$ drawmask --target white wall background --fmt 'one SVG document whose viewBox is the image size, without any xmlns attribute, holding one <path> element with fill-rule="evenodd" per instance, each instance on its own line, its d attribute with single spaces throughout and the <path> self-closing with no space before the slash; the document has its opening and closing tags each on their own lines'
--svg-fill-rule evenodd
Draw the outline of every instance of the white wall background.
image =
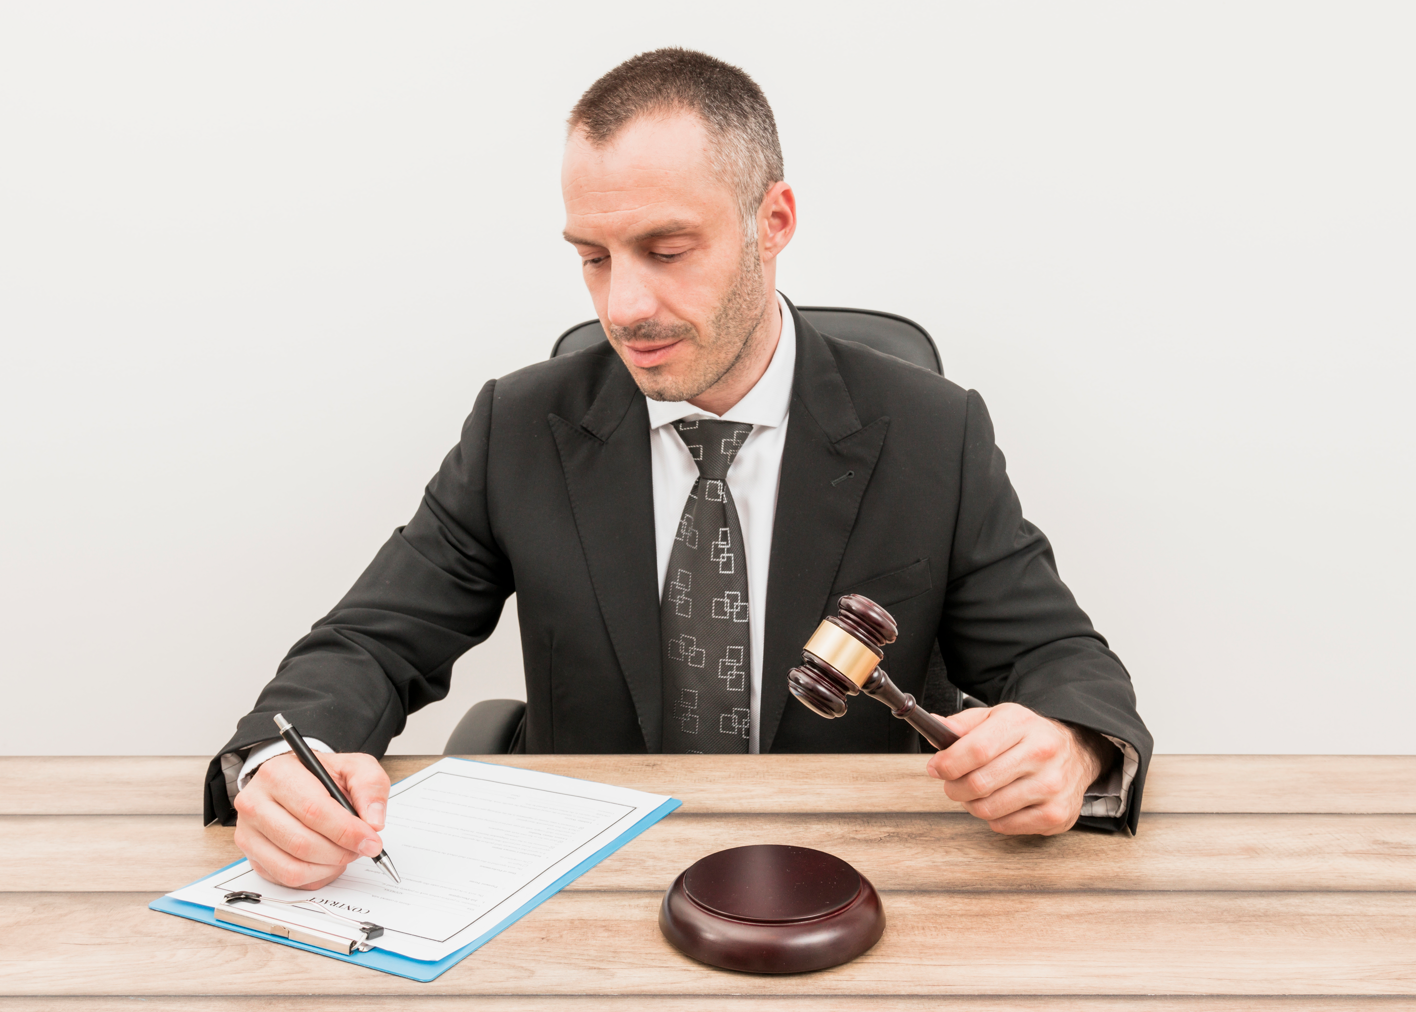
<svg viewBox="0 0 1416 1012">
<path fill-rule="evenodd" d="M 563 118 L 583 88 L 622 58 L 664 44 L 696 46 L 746 67 L 773 100 L 803 220 L 779 280 L 797 302 L 885 308 L 917 319 L 938 337 L 950 377 L 986 395 L 1028 515 L 1052 536 L 1063 575 L 1129 666 L 1160 752 L 1413 752 L 1412 537 L 1416 418 L 1410 387 L 1416 336 L 1416 14 L 1410 4 L 848 3 L 241 4 L 7 2 L 0 20 L 0 753 L 209 753 L 221 745 L 291 642 L 338 599 L 393 527 L 407 520 L 484 380 L 542 358 L 561 329 L 592 314 L 573 253 L 562 243 L 558 167 Z M 471 701 L 521 692 L 514 610 L 491 642 L 460 661 L 452 700 L 414 715 L 393 752 L 434 752 Z"/>
</svg>

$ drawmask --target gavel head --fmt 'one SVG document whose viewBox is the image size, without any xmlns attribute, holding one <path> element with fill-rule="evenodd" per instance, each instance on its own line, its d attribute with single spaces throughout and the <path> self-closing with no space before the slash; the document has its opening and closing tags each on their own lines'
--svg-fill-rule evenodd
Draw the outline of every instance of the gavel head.
<svg viewBox="0 0 1416 1012">
<path fill-rule="evenodd" d="M 823 717 L 833 718 L 845 715 L 848 695 L 855 695 L 876 670 L 883 656 L 882 647 L 895 641 L 898 631 L 897 623 L 886 610 L 867 598 L 857 595 L 846 595 L 839 600 L 838 615 L 824 619 L 804 648 L 802 665 L 791 670 L 788 675 L 790 692 L 802 703 Z"/>
</svg>

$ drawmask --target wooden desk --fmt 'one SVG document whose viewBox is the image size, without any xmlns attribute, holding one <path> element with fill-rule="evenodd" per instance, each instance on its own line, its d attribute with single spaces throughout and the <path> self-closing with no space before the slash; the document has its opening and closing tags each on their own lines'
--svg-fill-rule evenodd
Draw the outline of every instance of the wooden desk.
<svg viewBox="0 0 1416 1012">
<path fill-rule="evenodd" d="M 149 911 L 147 902 L 238 857 L 229 828 L 200 826 L 200 791 L 206 758 L 0 758 L 0 1010 L 416 1010 L 464 1008 L 474 995 L 479 1009 L 714 1009 L 815 1012 L 858 1007 L 989 1010 L 1098 1009 L 1416 1009 L 1416 757 L 1157 757 L 1146 794 L 1140 835 L 1132 839 L 1076 832 L 1052 839 L 998 837 L 946 799 L 917 756 L 627 757 L 499 757 L 502 762 L 676 795 L 685 806 L 433 983 L 421 984 Z M 709 969 L 680 955 L 663 941 L 655 923 L 661 894 L 681 868 L 714 849 L 757 842 L 795 843 L 829 851 L 855 864 L 882 892 L 889 921 L 884 939 L 863 958 L 835 970 L 789 977 L 748 976 Z M 385 763 L 395 780 L 420 768 L 433 757 L 393 757 Z"/>
</svg>

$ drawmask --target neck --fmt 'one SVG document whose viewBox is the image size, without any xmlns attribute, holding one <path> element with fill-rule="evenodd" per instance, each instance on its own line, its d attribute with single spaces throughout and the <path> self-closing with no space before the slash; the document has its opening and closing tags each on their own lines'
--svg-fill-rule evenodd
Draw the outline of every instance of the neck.
<svg viewBox="0 0 1416 1012">
<path fill-rule="evenodd" d="M 693 406 L 716 415 L 721 415 L 737 404 L 761 379 L 773 359 L 782 331 L 781 309 L 775 288 L 769 287 L 767 303 L 757 325 L 745 343 L 742 355 L 719 381 L 700 395 L 688 401 Z"/>
</svg>

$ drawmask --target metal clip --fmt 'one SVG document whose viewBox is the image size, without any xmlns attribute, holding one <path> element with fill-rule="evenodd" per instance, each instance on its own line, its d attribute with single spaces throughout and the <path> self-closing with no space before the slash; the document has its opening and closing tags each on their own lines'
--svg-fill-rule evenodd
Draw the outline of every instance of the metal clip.
<svg viewBox="0 0 1416 1012">
<path fill-rule="evenodd" d="M 384 928 L 376 924 L 339 914 L 311 900 L 290 901 L 267 897 L 252 891 L 232 891 L 223 896 L 225 906 L 216 907 L 214 914 L 216 920 L 239 925 L 345 954 L 373 949 L 370 942 L 384 935 Z M 351 925 L 358 934 L 354 937 L 311 927 L 295 921 L 285 920 L 265 913 L 234 907 L 239 902 L 258 904 L 277 904 L 308 912 L 315 912 Z"/>
</svg>

